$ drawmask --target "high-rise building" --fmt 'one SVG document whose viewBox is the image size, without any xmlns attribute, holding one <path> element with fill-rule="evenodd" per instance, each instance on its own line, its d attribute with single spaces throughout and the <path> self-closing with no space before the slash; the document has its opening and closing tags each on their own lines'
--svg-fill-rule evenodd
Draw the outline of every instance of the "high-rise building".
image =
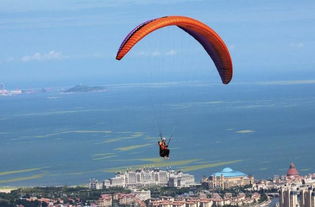
<svg viewBox="0 0 315 207">
<path fill-rule="evenodd" d="M 315 190 L 313 187 L 309 186 L 300 186 L 298 187 L 294 185 L 295 186 L 286 186 L 281 188 L 279 192 L 279 207 L 315 207 Z"/>
<path fill-rule="evenodd" d="M 90 179 L 90 181 L 88 187 L 91 189 L 103 189 L 104 187 L 104 183 L 102 182 L 100 182 L 96 179 Z"/>
<path fill-rule="evenodd" d="M 169 187 L 186 187 L 190 186 L 195 185 L 195 180 L 193 175 L 182 173 L 184 172 L 178 171 L 179 172 L 172 171 L 172 173 L 170 173 L 168 184 Z"/>
</svg>

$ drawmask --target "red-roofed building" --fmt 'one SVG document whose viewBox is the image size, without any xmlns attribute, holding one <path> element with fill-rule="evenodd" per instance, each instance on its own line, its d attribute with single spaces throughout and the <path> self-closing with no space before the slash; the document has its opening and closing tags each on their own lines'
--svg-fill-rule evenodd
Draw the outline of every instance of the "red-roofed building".
<svg viewBox="0 0 315 207">
<path fill-rule="evenodd" d="M 292 162 L 291 161 L 289 168 L 287 172 L 287 177 L 292 178 L 300 177 L 298 172 L 296 168 L 294 163 Z"/>
<path fill-rule="evenodd" d="M 108 207 L 112 206 L 112 195 L 110 194 L 102 194 L 99 200 L 98 201 L 98 206 L 103 207 Z"/>
</svg>

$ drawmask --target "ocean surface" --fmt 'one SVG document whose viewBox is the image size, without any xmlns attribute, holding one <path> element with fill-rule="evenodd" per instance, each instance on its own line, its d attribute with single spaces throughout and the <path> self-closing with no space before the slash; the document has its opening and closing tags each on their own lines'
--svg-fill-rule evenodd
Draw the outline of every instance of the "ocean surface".
<svg viewBox="0 0 315 207">
<path fill-rule="evenodd" d="M 4 97 L 0 97 L 0 186 L 73 185 L 88 183 L 90 178 L 104 179 L 112 177 L 116 171 L 141 167 L 151 167 L 179 169 L 195 175 L 197 182 L 204 176 L 208 176 L 227 166 L 258 178 L 264 178 L 285 174 L 291 161 L 295 163 L 301 175 L 315 172 L 315 84 L 308 84 L 284 82 L 254 83 L 223 85 L 213 85 L 201 82 L 181 82 L 179 83 L 108 85 L 107 92 L 66 94 L 55 92 Z M 168 137 L 173 135 L 170 145 L 171 151 L 171 159 L 166 161 L 158 157 L 157 141 L 160 133 Z"/>
</svg>

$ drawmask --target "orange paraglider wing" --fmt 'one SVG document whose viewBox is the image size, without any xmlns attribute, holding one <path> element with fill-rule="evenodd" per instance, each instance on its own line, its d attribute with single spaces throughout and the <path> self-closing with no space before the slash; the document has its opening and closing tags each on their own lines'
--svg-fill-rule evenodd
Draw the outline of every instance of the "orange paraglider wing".
<svg viewBox="0 0 315 207">
<path fill-rule="evenodd" d="M 177 26 L 185 31 L 197 40 L 201 44 L 208 54 L 212 59 L 215 64 L 217 69 L 224 84 L 228 84 L 232 80 L 233 69 L 231 57 L 227 47 L 224 42 L 217 33 L 205 24 L 197 20 L 188 17 L 180 16 L 167 16 L 147 21 L 141 24 L 132 30 L 126 37 L 122 43 L 118 51 L 116 58 L 117 60 L 121 60 L 131 49 L 135 44 L 147 35 L 152 32 L 158 29 L 168 26 Z"/>
</svg>

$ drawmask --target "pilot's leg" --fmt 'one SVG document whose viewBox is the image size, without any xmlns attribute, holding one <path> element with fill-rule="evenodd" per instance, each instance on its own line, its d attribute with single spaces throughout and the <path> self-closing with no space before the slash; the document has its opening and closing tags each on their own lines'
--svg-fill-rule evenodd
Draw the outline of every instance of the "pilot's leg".
<svg viewBox="0 0 315 207">
<path fill-rule="evenodd" d="M 165 156 L 168 157 L 169 157 L 170 150 L 169 149 L 165 149 Z"/>
<path fill-rule="evenodd" d="M 159 152 L 160 156 L 160 157 L 164 157 L 164 154 L 162 149 L 161 148 Z"/>
</svg>

